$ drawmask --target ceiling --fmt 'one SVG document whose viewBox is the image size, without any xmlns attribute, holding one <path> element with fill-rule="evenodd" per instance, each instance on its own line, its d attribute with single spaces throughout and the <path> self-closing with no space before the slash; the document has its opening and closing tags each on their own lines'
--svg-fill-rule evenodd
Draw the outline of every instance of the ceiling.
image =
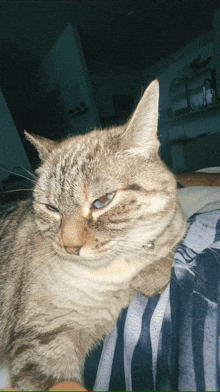
<svg viewBox="0 0 220 392">
<path fill-rule="evenodd" d="M 40 59 L 44 57 L 61 34 L 68 23 L 77 24 L 87 64 L 90 69 L 97 70 L 108 64 L 116 67 L 125 66 L 145 69 L 165 57 L 183 47 L 195 37 L 212 29 L 213 11 L 220 7 L 220 0 L 103 0 L 43 1 L 9 1 L 2 1 L 1 20 L 1 36 L 5 39 L 18 44 L 21 48 L 30 50 Z"/>
<path fill-rule="evenodd" d="M 83 47 L 87 62 L 92 64 L 99 63 L 107 63 L 111 64 L 145 68 L 152 65 L 158 61 L 183 47 L 194 38 L 212 29 L 213 12 L 220 6 L 220 2 L 212 0 L 155 0 L 151 1 L 147 0 L 114 0 L 112 1 L 95 1 L 87 2 L 87 11 L 92 10 L 96 10 L 97 14 L 91 25 L 91 21 L 86 25 L 80 25 L 80 34 Z"/>
</svg>

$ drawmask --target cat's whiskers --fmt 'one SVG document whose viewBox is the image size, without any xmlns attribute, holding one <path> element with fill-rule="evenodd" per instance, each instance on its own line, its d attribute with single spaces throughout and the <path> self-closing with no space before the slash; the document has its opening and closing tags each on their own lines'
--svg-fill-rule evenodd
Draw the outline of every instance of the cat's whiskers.
<svg viewBox="0 0 220 392">
<path fill-rule="evenodd" d="M 26 188 L 22 189 L 17 189 L 13 190 L 1 191 L 1 194 L 13 192 L 24 191 L 30 191 L 34 190 L 31 188 L 27 189 L 29 188 Z"/>
<path fill-rule="evenodd" d="M 0 169 L 1 169 L 10 173 L 17 176 L 21 177 L 30 181 L 31 182 L 35 183 L 35 180 L 33 180 L 28 177 L 15 172 L 16 171 L 12 171 L 8 169 L 5 167 L 3 166 L 5 165 L 0 164 Z"/>
<path fill-rule="evenodd" d="M 44 258 L 44 263 L 47 263 L 47 260 L 49 260 L 49 263 L 47 265 L 49 269 L 55 261 L 59 259 L 60 259 L 60 257 L 57 253 L 53 252 L 49 246 L 48 244 L 49 251 Z M 30 280 L 29 280 L 31 283 L 31 279 L 33 281 L 35 281 L 36 277 L 41 276 L 42 273 L 39 269 L 39 273 L 36 273 L 36 272 L 30 276 Z"/>
<path fill-rule="evenodd" d="M 20 166 L 21 168 L 28 173 L 35 179 L 37 179 L 37 176 L 36 175 L 32 173 L 21 165 Z"/>
<path fill-rule="evenodd" d="M 121 242 L 120 240 L 120 243 L 116 243 L 115 248 L 116 246 L 119 250 L 119 248 L 123 250 L 128 250 L 128 251 L 132 250 L 137 251 L 139 248 L 140 250 L 140 245 L 136 243 L 135 245 L 135 243 L 133 244 L 129 242 L 123 241 L 125 242 Z"/>
<path fill-rule="evenodd" d="M 136 255 L 137 249 L 136 252 L 134 248 L 132 252 L 130 249 L 120 248 L 122 249 L 118 248 L 118 249 L 114 249 L 113 252 L 113 253 L 118 255 L 121 256 L 127 256 L 132 257 L 132 255 L 136 256 Z"/>
<path fill-rule="evenodd" d="M 170 257 L 169 254 L 164 254 L 156 252 L 154 251 L 156 250 L 149 250 L 147 253 L 148 248 L 144 248 L 143 245 L 140 249 L 140 245 L 138 245 L 135 247 L 126 246 L 126 242 L 122 245 L 118 245 L 117 243 L 115 251 L 117 250 L 118 253 L 121 252 L 121 254 L 128 254 L 132 256 L 133 252 L 136 253 L 137 253 L 137 251 L 141 253 L 145 253 L 147 258 L 147 255 L 152 255 L 152 254 L 160 257 L 161 258 L 166 258 L 169 260 L 173 261 L 174 259 L 174 257 Z"/>
</svg>

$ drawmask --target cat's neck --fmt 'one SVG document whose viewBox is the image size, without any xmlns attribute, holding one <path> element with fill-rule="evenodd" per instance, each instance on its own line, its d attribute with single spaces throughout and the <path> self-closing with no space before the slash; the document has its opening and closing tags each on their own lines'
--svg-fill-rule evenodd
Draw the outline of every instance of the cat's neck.
<svg viewBox="0 0 220 392">
<path fill-rule="evenodd" d="M 88 265 L 80 263 L 80 261 L 73 262 L 60 259 L 60 258 L 50 266 L 50 273 L 54 274 L 54 278 L 62 275 L 62 284 L 66 284 L 70 287 L 76 288 L 77 285 L 80 288 L 85 287 L 85 289 L 88 287 L 93 289 L 97 287 L 98 291 L 107 289 L 114 291 L 123 287 L 127 288 L 131 280 L 147 265 L 146 260 L 146 254 L 142 256 L 129 258 L 119 256 L 103 266 L 97 267 L 92 266 L 92 260 Z"/>
</svg>

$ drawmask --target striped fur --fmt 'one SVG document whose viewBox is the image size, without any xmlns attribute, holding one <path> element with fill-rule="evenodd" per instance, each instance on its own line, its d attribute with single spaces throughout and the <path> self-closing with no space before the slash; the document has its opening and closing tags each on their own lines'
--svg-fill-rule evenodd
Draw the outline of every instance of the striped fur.
<svg viewBox="0 0 220 392">
<path fill-rule="evenodd" d="M 38 176 L 33 193 L 33 200 L 18 202 L 15 209 L 3 215 L 1 233 L 1 330 L 1 351 L 10 370 L 12 386 L 22 390 L 46 390 L 56 382 L 73 379 L 83 383 L 82 372 L 85 355 L 110 332 L 122 309 L 127 307 L 134 295 L 135 289 L 147 296 L 152 296 L 163 291 L 169 281 L 174 250 L 185 231 L 185 220 L 177 199 L 175 178 L 161 161 L 158 154 L 159 143 L 157 138 L 158 102 L 159 93 L 158 82 L 154 81 L 147 89 L 131 119 L 125 126 L 102 130 L 97 130 L 82 136 L 71 137 L 59 143 L 26 133 L 27 138 L 37 147 L 42 163 L 37 172 Z M 112 195 L 112 200 L 101 208 L 96 208 L 93 202 L 107 200 L 105 195 Z M 150 241 L 154 241 L 154 248 L 147 247 Z"/>
</svg>

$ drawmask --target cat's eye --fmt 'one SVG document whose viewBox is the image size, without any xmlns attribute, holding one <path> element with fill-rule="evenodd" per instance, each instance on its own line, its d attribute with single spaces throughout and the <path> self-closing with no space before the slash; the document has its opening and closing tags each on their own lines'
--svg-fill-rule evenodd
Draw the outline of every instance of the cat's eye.
<svg viewBox="0 0 220 392">
<path fill-rule="evenodd" d="M 102 196 L 98 199 L 93 202 L 93 207 L 97 208 L 95 209 L 99 209 L 103 207 L 104 207 L 111 202 L 114 197 L 115 193 L 116 192 L 111 192 L 113 193 L 108 193 Z"/>
<path fill-rule="evenodd" d="M 55 207 L 52 205 L 48 204 L 45 206 L 49 209 L 48 210 L 55 212 L 59 212 L 59 210 Z"/>
</svg>

